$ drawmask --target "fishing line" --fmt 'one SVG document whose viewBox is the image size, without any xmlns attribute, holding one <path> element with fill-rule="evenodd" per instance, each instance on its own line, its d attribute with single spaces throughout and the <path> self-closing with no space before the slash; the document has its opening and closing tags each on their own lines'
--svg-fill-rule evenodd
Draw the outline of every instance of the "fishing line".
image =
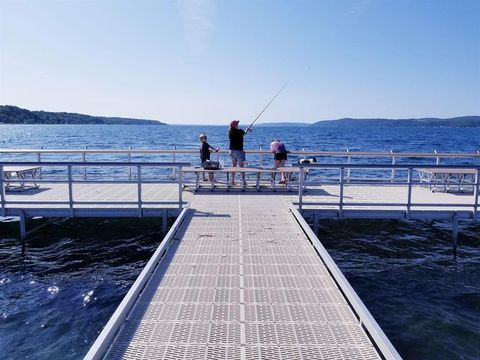
<svg viewBox="0 0 480 360">
<path fill-rule="evenodd" d="M 249 129 L 251 129 L 254 124 L 267 109 L 270 105 L 283 90 L 289 82 L 290 81 L 286 81 L 280 89 L 274 96 L 270 101 L 265 107 L 257 116 L 253 121 L 248 128 Z"/>
</svg>

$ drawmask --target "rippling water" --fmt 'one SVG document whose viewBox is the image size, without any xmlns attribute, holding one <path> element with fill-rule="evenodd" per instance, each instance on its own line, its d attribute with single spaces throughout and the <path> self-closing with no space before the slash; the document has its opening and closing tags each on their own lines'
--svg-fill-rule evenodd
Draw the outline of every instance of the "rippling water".
<svg viewBox="0 0 480 360">
<path fill-rule="evenodd" d="M 4 223 L 0 225 L 0 357 L 19 359 L 82 358 L 163 237 L 158 222 L 119 219 L 59 221 L 29 236 L 26 256 L 22 256 L 16 226 L 10 232 Z M 369 309 L 401 354 L 407 359 L 480 359 L 480 225 L 466 222 L 461 224 L 459 255 L 455 262 L 452 255 L 450 225 L 446 222 L 422 222 L 355 220 L 324 220 L 321 225 L 320 238 Z M 258 128 L 246 140 L 246 147 L 251 149 L 266 148 L 273 137 L 280 137 L 290 150 L 324 150 L 427 151 L 463 152 L 480 150 L 480 129 L 444 128 L 346 128 L 318 129 L 305 127 L 291 128 Z M 196 148 L 198 133 L 206 131 L 212 145 L 227 148 L 226 127 L 190 126 L 68 126 L 0 125 L 0 148 L 125 148 Z M 103 156 L 91 156 L 88 160 L 125 160 L 125 156 Z M 43 160 L 79 160 L 78 156 L 61 157 L 50 155 Z M 36 159 L 34 155 L 13 157 L 0 154 L 0 159 Z M 133 160 L 158 160 L 167 158 L 138 155 Z M 479 164 L 478 160 L 468 159 L 460 162 Z"/>
<path fill-rule="evenodd" d="M 436 221 L 357 220 L 323 220 L 321 224 L 319 237 L 346 277 L 399 352 L 406 359 L 480 359 L 480 224 L 464 221 L 460 227 L 459 247 L 457 259 L 453 259 L 450 223 Z"/>
<path fill-rule="evenodd" d="M 0 348 L 1 358 L 14 359 L 81 359 L 85 354 L 162 239 L 160 221 L 129 219 L 77 220 L 55 222 L 29 236 L 26 254 L 22 257 L 20 242 L 6 233 L 0 241 Z"/>
</svg>

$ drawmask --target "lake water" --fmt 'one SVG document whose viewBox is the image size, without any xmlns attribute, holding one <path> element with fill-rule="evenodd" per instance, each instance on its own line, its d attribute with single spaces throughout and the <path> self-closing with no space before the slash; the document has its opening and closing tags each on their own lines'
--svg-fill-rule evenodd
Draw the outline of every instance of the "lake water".
<svg viewBox="0 0 480 360">
<path fill-rule="evenodd" d="M 75 220 L 54 222 L 29 237 L 26 255 L 22 257 L 15 227 L 0 226 L 0 350 L 1 358 L 22 359 L 81 359 L 163 237 L 159 222 L 148 220 Z M 469 222 L 460 223 L 460 245 L 457 260 L 452 256 L 450 223 L 439 221 L 323 220 L 321 224 L 319 237 L 387 335 L 405 359 L 480 359 L 480 225 Z M 281 138 L 290 150 L 317 150 L 414 151 L 475 152 L 480 149 L 480 128 L 369 128 L 257 127 L 246 139 L 246 149 L 266 148 L 273 138 Z M 211 126 L 184 126 L 20 125 L 0 125 L 0 148 L 128 148 L 169 149 L 174 148 L 197 148 L 199 132 L 207 132 L 210 144 L 225 149 L 227 145 L 227 127 Z M 0 160 L 25 159 L 36 160 L 35 156 L 8 156 L 0 154 Z M 78 156 L 62 157 L 50 155 L 44 160 L 79 160 Z M 88 160 L 125 159 L 120 156 L 91 156 Z M 164 160 L 168 158 L 136 155 L 134 160 Z M 198 161 L 197 157 L 185 156 L 184 160 Z M 479 164 L 478 160 L 464 160 L 460 162 Z M 100 226 L 104 229 L 100 237 L 95 229 Z"/>
</svg>

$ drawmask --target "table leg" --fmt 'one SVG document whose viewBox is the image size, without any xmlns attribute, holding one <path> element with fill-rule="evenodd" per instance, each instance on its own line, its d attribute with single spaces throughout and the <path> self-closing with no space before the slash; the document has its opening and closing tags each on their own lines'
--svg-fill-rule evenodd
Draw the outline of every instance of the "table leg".
<svg viewBox="0 0 480 360">
<path fill-rule="evenodd" d="M 25 175 L 22 173 L 17 173 L 17 177 L 19 178 L 19 185 L 20 183 L 19 190 L 21 191 L 25 189 Z"/>
</svg>

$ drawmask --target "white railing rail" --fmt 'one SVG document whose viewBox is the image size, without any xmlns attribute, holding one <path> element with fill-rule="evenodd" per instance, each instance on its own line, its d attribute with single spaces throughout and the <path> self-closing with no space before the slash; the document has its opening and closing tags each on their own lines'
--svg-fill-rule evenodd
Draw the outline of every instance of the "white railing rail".
<svg viewBox="0 0 480 360">
<path fill-rule="evenodd" d="M 448 208 L 461 208 L 472 212 L 475 219 L 479 210 L 480 180 L 480 166 L 452 165 L 446 165 L 438 166 L 414 164 L 401 165 L 395 164 L 350 164 L 346 165 L 338 164 L 298 164 L 299 170 L 298 207 L 301 212 L 306 205 L 313 206 L 336 206 L 338 210 L 338 215 L 341 219 L 345 207 L 349 206 L 354 207 L 385 207 L 404 208 L 407 218 L 409 218 L 412 207 L 433 208 L 445 207 Z M 380 192 L 382 186 L 392 186 L 392 182 L 379 178 L 366 181 L 351 181 L 345 177 L 345 171 L 350 169 L 361 170 L 391 171 L 393 170 L 406 172 L 407 176 L 399 181 L 394 182 L 395 186 L 404 186 L 407 190 L 407 195 L 404 202 L 346 202 L 345 187 L 351 185 L 374 185 L 378 187 Z M 444 186 L 453 186 L 473 187 L 471 203 L 428 203 L 414 202 L 413 195 L 413 188 L 416 186 L 425 186 L 429 187 Z M 457 183 L 438 181 L 420 181 L 420 179 L 415 177 L 415 171 L 425 169 L 434 169 L 439 168 L 443 171 L 464 169 L 470 171 L 474 170 L 474 181 L 467 183 Z M 323 185 L 337 185 L 339 189 L 338 201 L 334 202 L 316 201 L 303 201 L 304 193 L 308 186 L 321 186 Z M 322 181 L 306 181 L 305 177 L 307 170 L 310 172 L 317 170 L 338 171 L 339 176 L 334 178 L 329 177 Z"/>
<path fill-rule="evenodd" d="M 24 204 L 35 205 L 64 205 L 73 210 L 77 205 L 130 205 L 138 207 L 140 217 L 144 207 L 150 205 L 173 205 L 177 204 L 180 209 L 183 208 L 184 202 L 182 197 L 183 185 L 183 168 L 192 164 L 185 162 L 177 162 L 173 163 L 169 162 L 59 162 L 44 161 L 40 162 L 0 162 L 0 204 L 3 214 L 7 205 L 20 205 Z M 7 197 L 5 193 L 6 184 L 19 182 L 18 178 L 5 178 L 5 170 L 12 166 L 31 167 L 40 167 L 44 168 L 53 167 L 66 169 L 67 176 L 37 179 L 21 179 L 22 183 L 27 184 L 58 183 L 63 184 L 67 184 L 68 190 L 67 200 L 12 200 Z M 97 200 L 83 201 L 75 200 L 74 185 L 83 183 L 136 184 L 137 194 L 135 201 L 109 201 Z M 144 178 L 142 176 L 144 167 L 159 169 L 166 169 L 175 168 L 179 175 L 176 182 L 178 185 L 178 201 L 147 201 L 142 199 L 142 185 L 147 184 L 157 184 L 167 182 L 158 179 Z M 110 178 L 106 180 L 86 180 L 85 172 L 75 179 L 73 170 L 77 168 L 82 169 L 87 167 L 113 168 L 116 167 L 127 167 L 136 168 L 136 178 L 120 179 Z"/>
<path fill-rule="evenodd" d="M 318 157 L 321 163 L 321 159 L 339 158 L 348 165 L 353 164 L 354 159 L 363 159 L 367 158 L 376 159 L 382 159 L 389 158 L 392 165 L 396 165 L 400 159 L 423 159 L 424 162 L 439 165 L 442 159 L 480 159 L 480 151 L 470 152 L 439 152 L 435 150 L 432 152 L 395 152 L 392 150 L 384 152 L 378 151 L 353 151 L 349 149 L 345 151 L 320 151 L 303 149 L 290 151 L 289 154 L 298 158 L 311 157 Z M 43 162 L 46 155 L 62 155 L 79 156 L 82 162 L 88 162 L 88 156 L 101 155 L 115 155 L 124 156 L 128 162 L 132 162 L 132 156 L 148 156 L 161 155 L 170 157 L 172 163 L 177 163 L 179 155 L 190 156 L 194 159 L 198 157 L 199 149 L 179 149 L 175 146 L 171 149 L 135 149 L 131 147 L 127 149 L 92 149 L 86 146 L 82 149 L 45 149 L 42 147 L 39 149 L 0 149 L 0 155 L 4 154 L 17 155 L 36 155 L 37 162 Z M 260 166 L 264 166 L 265 159 L 272 155 L 270 151 L 259 149 L 246 150 L 246 154 L 255 156 L 253 163 L 257 163 Z M 227 157 L 229 150 L 221 150 L 214 156 L 219 162 L 221 157 Z M 392 167 L 390 176 L 391 182 L 395 182 L 396 176 L 396 169 Z M 350 166 L 346 170 L 346 180 L 349 181 L 352 179 Z M 175 180 L 177 172 L 176 167 L 172 167 L 172 179 Z M 131 166 L 128 170 L 129 179 L 134 175 Z M 87 177 L 86 167 L 84 170 L 84 177 Z M 252 162 L 248 157 L 247 162 Z"/>
<path fill-rule="evenodd" d="M 442 159 L 480 159 L 480 151 L 468 152 L 439 152 L 435 150 L 431 152 L 395 152 L 392 150 L 384 152 L 378 151 L 353 151 L 349 149 L 345 151 L 320 151 L 303 149 L 290 151 L 290 155 L 298 158 L 311 157 L 317 157 L 320 163 L 324 158 L 331 162 L 330 158 L 340 158 L 339 163 L 353 164 L 354 159 L 363 159 L 368 158 L 381 160 L 386 158 L 390 159 L 391 164 L 396 165 L 400 159 L 422 159 L 422 162 L 439 165 Z M 135 149 L 131 147 L 127 149 L 93 149 L 86 146 L 82 149 L 45 149 L 42 147 L 39 149 L 0 149 L 0 155 L 36 155 L 37 162 L 44 162 L 47 155 L 56 156 L 66 155 L 77 156 L 85 163 L 89 161 L 88 157 L 102 155 L 116 155 L 126 157 L 122 161 L 132 162 L 134 156 L 152 156 L 156 155 L 169 157 L 171 162 L 175 163 L 179 162 L 179 157 L 189 156 L 193 159 L 198 160 L 199 149 L 179 149 L 175 146 L 171 149 Z M 257 163 L 258 166 L 264 166 L 267 158 L 272 155 L 270 151 L 259 149 L 246 150 L 246 154 L 254 156 L 254 160 L 247 158 L 248 163 Z M 219 162 L 221 157 L 226 157 L 228 162 L 228 150 L 221 150 L 214 156 Z M 396 176 L 396 170 L 393 166 L 391 170 L 390 182 L 395 182 Z M 350 166 L 346 170 L 345 178 L 348 182 L 352 179 Z M 175 180 L 177 172 L 176 167 L 172 167 L 172 179 Z M 129 166 L 128 171 L 130 180 L 133 176 L 133 168 Z M 87 178 L 87 171 L 84 167 L 84 177 Z M 186 161 L 184 157 L 181 161 Z M 42 173 L 40 170 L 40 178 Z"/>
</svg>

